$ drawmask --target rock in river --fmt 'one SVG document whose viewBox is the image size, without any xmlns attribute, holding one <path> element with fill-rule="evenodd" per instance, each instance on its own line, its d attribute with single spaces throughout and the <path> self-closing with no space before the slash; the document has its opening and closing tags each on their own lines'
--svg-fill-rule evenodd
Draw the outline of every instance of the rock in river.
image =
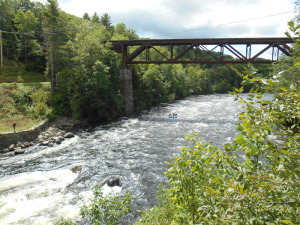
<svg viewBox="0 0 300 225">
<path fill-rule="evenodd" d="M 21 147 L 17 147 L 16 149 L 15 147 L 14 154 L 16 155 L 20 154 L 24 154 L 25 150 L 24 151 Z"/>
<path fill-rule="evenodd" d="M 74 137 L 74 134 L 70 132 L 67 133 L 63 136 L 66 138 L 70 138 Z"/>
<path fill-rule="evenodd" d="M 111 187 L 117 186 L 121 186 L 121 183 L 119 178 L 109 178 L 111 179 L 107 180 L 107 185 Z"/>
</svg>

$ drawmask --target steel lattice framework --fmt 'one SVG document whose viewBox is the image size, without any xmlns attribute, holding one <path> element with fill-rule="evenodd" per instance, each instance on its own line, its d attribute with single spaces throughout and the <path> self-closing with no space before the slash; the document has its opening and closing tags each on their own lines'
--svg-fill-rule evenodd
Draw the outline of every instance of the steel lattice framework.
<svg viewBox="0 0 300 225">
<path fill-rule="evenodd" d="M 284 38 L 225 38 L 195 39 L 166 39 L 119 41 L 111 41 L 112 45 L 112 50 L 122 54 L 122 61 L 123 65 L 130 64 L 152 64 L 175 63 L 270 63 L 278 60 L 280 54 L 291 55 L 291 49 L 289 45 L 293 43 L 292 39 L 282 37 Z M 270 58 L 266 59 L 260 58 L 267 50 L 272 51 Z M 150 50 L 159 56 L 152 59 L 150 54 Z M 225 57 L 224 51 L 231 53 L 233 57 Z M 252 55 L 253 45 L 256 49 L 260 48 L 259 51 Z M 185 55 L 189 52 L 194 58 L 185 58 Z M 167 53 L 162 49 L 168 49 Z"/>
</svg>

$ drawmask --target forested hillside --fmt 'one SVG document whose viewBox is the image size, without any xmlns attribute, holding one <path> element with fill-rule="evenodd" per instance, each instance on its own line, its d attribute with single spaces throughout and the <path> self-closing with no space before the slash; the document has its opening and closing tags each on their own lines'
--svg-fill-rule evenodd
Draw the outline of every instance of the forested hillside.
<svg viewBox="0 0 300 225">
<path fill-rule="evenodd" d="M 113 25 L 109 15 L 105 14 L 100 16 L 96 12 L 92 15 L 84 14 L 80 19 L 61 10 L 56 0 L 48 0 L 46 4 L 24 0 L 5 0 L 0 2 L 0 24 L 3 43 L 4 66 L 1 70 L 1 74 L 8 73 L 17 73 L 7 64 L 22 63 L 23 71 L 35 74 L 38 79 L 38 73 L 43 73 L 46 79 L 51 82 L 51 97 L 48 102 L 52 109 L 53 116 L 70 116 L 81 119 L 86 118 L 90 120 L 105 121 L 117 118 L 123 114 L 123 98 L 120 93 L 119 70 L 121 60 L 119 55 L 110 49 L 110 40 L 131 40 L 140 39 L 136 32 L 122 23 Z M 241 78 L 227 65 L 134 65 L 133 70 L 134 99 L 136 111 L 149 107 L 158 103 L 180 98 L 192 94 L 224 93 L 240 87 Z M 267 74 L 269 70 L 269 65 L 260 65 L 259 69 Z M 236 70 L 241 71 L 245 65 L 235 65 Z M 21 78 L 17 82 L 25 81 Z M 166 52 L 170 50 L 161 49 Z M 156 57 L 154 54 L 149 57 Z"/>
</svg>

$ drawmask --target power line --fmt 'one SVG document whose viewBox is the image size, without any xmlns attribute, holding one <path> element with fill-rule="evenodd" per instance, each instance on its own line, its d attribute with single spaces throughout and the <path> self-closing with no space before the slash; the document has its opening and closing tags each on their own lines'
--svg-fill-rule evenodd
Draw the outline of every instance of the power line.
<svg viewBox="0 0 300 225">
<path fill-rule="evenodd" d="M 203 27 L 194 29 L 190 29 L 182 31 L 172 33 L 164 34 L 153 36 L 151 37 L 154 38 L 164 36 L 173 35 L 177 34 L 190 32 L 200 30 L 206 29 L 210 29 L 218 27 L 230 25 L 238 23 L 251 21 L 265 18 L 272 17 L 280 15 L 287 14 L 292 12 L 294 11 L 289 11 L 285 12 L 274 14 L 258 17 L 248 19 L 244 20 L 236 21 L 228 23 L 222 24 L 212 27 Z M 61 34 L 67 32 L 74 32 L 79 31 L 79 29 L 75 29 L 71 30 L 63 29 L 65 30 L 57 30 L 37 31 L 33 32 L 35 33 L 30 32 L 26 32 L 6 31 L 0 31 L 2 33 L 18 34 L 29 35 L 42 36 L 46 34 L 46 35 L 57 34 Z M 91 29 L 93 28 L 91 27 L 90 27 Z"/>
<path fill-rule="evenodd" d="M 203 27 L 194 29 L 190 29 L 182 31 L 171 33 L 159 35 L 153 36 L 151 38 L 159 37 L 164 36 L 173 35 L 177 34 L 190 32 L 200 30 L 206 29 L 210 29 L 218 27 L 230 25 L 239 23 L 244 22 L 246 22 L 261 19 L 276 16 L 286 14 L 293 12 L 294 11 L 289 11 L 285 12 L 274 14 L 258 17 L 248 19 L 244 20 L 236 21 L 228 23 L 222 24 L 212 27 L 206 26 L 208 27 Z"/>
</svg>

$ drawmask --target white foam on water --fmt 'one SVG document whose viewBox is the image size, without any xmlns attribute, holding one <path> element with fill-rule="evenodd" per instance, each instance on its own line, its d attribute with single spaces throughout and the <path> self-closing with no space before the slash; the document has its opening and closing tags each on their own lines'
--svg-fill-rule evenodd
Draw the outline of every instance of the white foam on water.
<svg viewBox="0 0 300 225">
<path fill-rule="evenodd" d="M 64 169 L 66 170 L 57 170 L 46 172 L 33 172 L 14 175 L 0 179 L 0 224 L 10 225 L 11 224 L 55 224 L 52 218 L 60 218 L 66 215 L 70 215 L 74 216 L 79 213 L 79 207 L 68 204 L 75 196 L 72 193 L 64 194 L 65 188 L 77 178 L 77 175 L 70 170 Z"/>
<path fill-rule="evenodd" d="M 104 196 L 109 194 L 110 193 L 120 193 L 122 190 L 123 189 L 119 186 L 115 186 L 111 187 L 106 184 L 102 187 L 102 191 Z"/>
</svg>

